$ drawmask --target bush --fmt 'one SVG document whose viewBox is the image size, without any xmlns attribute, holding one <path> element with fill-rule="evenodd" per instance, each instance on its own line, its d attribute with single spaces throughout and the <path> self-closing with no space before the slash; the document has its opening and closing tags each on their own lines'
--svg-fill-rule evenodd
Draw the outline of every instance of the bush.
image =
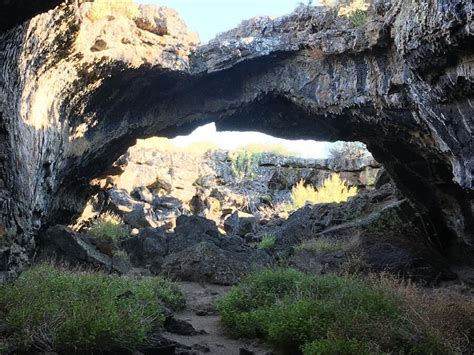
<svg viewBox="0 0 474 355">
<path fill-rule="evenodd" d="M 295 251 L 298 252 L 305 251 L 303 250 L 314 252 L 312 253 L 317 253 L 337 251 L 342 249 L 343 245 L 342 241 L 324 239 L 320 237 L 319 239 L 315 239 L 304 241 L 295 247 Z"/>
<path fill-rule="evenodd" d="M 358 142 L 336 142 L 329 150 L 329 158 L 336 161 L 336 162 L 341 163 L 347 160 L 356 160 L 371 156 L 370 152 L 366 148 L 365 144 Z"/>
<path fill-rule="evenodd" d="M 303 180 L 301 180 L 292 188 L 291 195 L 291 207 L 295 209 L 303 207 L 307 202 L 315 204 L 320 203 L 345 202 L 348 198 L 357 194 L 357 187 L 347 187 L 345 183 L 340 179 L 339 175 L 334 173 L 324 181 L 322 186 L 318 189 L 315 188 L 311 185 L 305 186 Z"/>
<path fill-rule="evenodd" d="M 224 325 L 231 335 L 241 337 L 261 337 L 274 346 L 293 353 L 298 348 L 308 354 L 378 353 L 385 352 L 422 354 L 435 352 L 442 353 L 447 350 L 439 339 L 429 334 L 421 333 L 406 319 L 400 298 L 396 292 L 359 279 L 330 275 L 310 276 L 291 269 L 262 270 L 249 275 L 238 287 L 232 288 L 228 294 L 218 301 L 217 307 Z"/>
<path fill-rule="evenodd" d="M 101 216 L 101 217 L 88 231 L 91 235 L 95 237 L 98 243 L 97 244 L 98 249 L 108 255 L 112 255 L 117 248 L 119 240 L 126 237 L 129 235 L 128 231 L 122 221 L 119 217 L 111 213 L 107 213 Z"/>
<path fill-rule="evenodd" d="M 94 21 L 99 20 L 107 16 L 112 15 L 120 15 L 132 19 L 139 15 L 139 11 L 138 7 L 133 0 L 95 0 L 92 5 L 88 13 L 88 17 Z"/>
<path fill-rule="evenodd" d="M 141 345 L 149 332 L 156 326 L 160 326 L 165 321 L 158 299 L 173 309 L 179 309 L 185 304 L 181 294 L 176 291 L 173 284 L 159 277 L 137 279 L 97 273 L 72 271 L 42 264 L 22 273 L 16 281 L 0 288 L 0 315 L 3 323 L 16 331 L 7 341 L 15 351 L 38 351 L 107 350 L 115 346 L 130 347 Z"/>
<path fill-rule="evenodd" d="M 270 235 L 265 235 L 263 236 L 261 241 L 258 243 L 257 248 L 260 249 L 268 249 L 273 248 L 275 244 L 276 238 L 274 235 L 268 234 Z"/>
<path fill-rule="evenodd" d="M 231 159 L 231 169 L 237 179 L 251 178 L 254 177 L 255 171 L 258 166 L 259 161 L 262 153 L 248 151 L 243 149 L 228 153 Z"/>
</svg>

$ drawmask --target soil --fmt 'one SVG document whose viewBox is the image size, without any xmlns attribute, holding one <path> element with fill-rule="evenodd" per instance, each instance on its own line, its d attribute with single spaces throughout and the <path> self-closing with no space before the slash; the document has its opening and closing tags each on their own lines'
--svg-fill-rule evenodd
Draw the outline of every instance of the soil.
<svg viewBox="0 0 474 355">
<path fill-rule="evenodd" d="M 179 313 L 175 314 L 174 318 L 190 323 L 198 332 L 205 331 L 200 334 L 191 336 L 166 333 L 162 334 L 168 339 L 187 346 L 191 347 L 196 354 L 237 355 L 265 355 L 276 354 L 261 342 L 248 339 L 231 339 L 225 333 L 214 307 L 215 301 L 229 290 L 229 287 L 189 282 L 179 282 L 178 286 L 186 299 L 187 305 L 186 309 Z"/>
</svg>

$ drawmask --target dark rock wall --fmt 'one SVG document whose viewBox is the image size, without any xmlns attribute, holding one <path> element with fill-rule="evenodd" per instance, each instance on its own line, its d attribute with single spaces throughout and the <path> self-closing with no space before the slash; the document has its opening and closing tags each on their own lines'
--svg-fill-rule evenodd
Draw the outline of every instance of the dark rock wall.
<svg viewBox="0 0 474 355">
<path fill-rule="evenodd" d="M 1 0 L 0 3 L 1 14 L 0 21 L 0 32 L 10 29 L 28 20 L 34 16 L 43 12 L 45 12 L 61 4 L 65 0 L 43 0 L 39 1 L 31 0 Z"/>
<path fill-rule="evenodd" d="M 88 182 L 103 173 L 137 138 L 158 135 L 170 137 L 187 132 L 204 123 L 214 121 L 220 129 L 257 130 L 280 137 L 363 141 L 387 170 L 400 189 L 422 214 L 434 244 L 444 250 L 456 241 L 474 245 L 472 208 L 473 128 L 473 60 L 472 3 L 468 0 L 399 0 L 371 12 L 368 23 L 357 29 L 331 9 L 299 7 L 293 14 L 274 20 L 263 17 L 248 21 L 194 51 L 195 43 L 183 30 L 161 35 L 137 28 L 133 21 L 119 17 L 91 23 L 85 15 L 87 3 L 78 8 L 64 5 L 0 35 L 2 158 L 1 226 L 4 234 L 15 235 L 28 248 L 35 229 L 50 222 L 66 221 L 77 213 L 89 193 Z M 98 39 L 106 43 L 97 50 Z"/>
</svg>

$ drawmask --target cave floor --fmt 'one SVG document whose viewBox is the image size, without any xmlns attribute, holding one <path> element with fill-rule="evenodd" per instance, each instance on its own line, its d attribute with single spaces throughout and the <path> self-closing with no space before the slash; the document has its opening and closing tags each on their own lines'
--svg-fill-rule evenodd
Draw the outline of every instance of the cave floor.
<svg viewBox="0 0 474 355">
<path fill-rule="evenodd" d="M 191 282 L 178 282 L 177 284 L 186 299 L 186 309 L 175 314 L 174 318 L 190 323 L 198 332 L 205 331 L 200 334 L 191 336 L 168 333 L 163 334 L 165 338 L 190 347 L 198 354 L 234 355 L 245 354 L 263 355 L 266 354 L 279 354 L 268 348 L 261 342 L 255 340 L 245 339 L 233 339 L 226 335 L 220 323 L 220 318 L 216 313 L 214 307 L 215 301 L 226 293 L 230 287 L 207 284 L 202 284 Z"/>
</svg>

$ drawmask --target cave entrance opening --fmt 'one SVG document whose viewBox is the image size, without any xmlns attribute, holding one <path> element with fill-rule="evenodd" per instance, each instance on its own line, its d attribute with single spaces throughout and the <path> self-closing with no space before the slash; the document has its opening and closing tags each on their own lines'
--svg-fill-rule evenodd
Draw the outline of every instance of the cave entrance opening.
<svg viewBox="0 0 474 355">
<path fill-rule="evenodd" d="M 325 142 L 309 140 L 286 140 L 258 132 L 217 131 L 214 123 L 209 123 L 196 129 L 189 134 L 172 138 L 156 137 L 141 139 L 114 163 L 114 173 L 93 182 L 101 186 L 101 192 L 92 197 L 75 228 L 86 229 L 103 217 L 116 217 L 137 233 L 142 227 L 161 227 L 171 232 L 176 225 L 176 219 L 181 215 L 198 215 L 214 221 L 224 234 L 229 231 L 228 220 L 235 213 L 246 218 L 253 218 L 264 224 L 276 219 L 286 219 L 292 212 L 309 204 L 344 202 L 361 191 L 372 190 L 381 168 L 362 142 Z M 247 235 L 256 232 L 252 229 L 240 232 Z"/>
</svg>

